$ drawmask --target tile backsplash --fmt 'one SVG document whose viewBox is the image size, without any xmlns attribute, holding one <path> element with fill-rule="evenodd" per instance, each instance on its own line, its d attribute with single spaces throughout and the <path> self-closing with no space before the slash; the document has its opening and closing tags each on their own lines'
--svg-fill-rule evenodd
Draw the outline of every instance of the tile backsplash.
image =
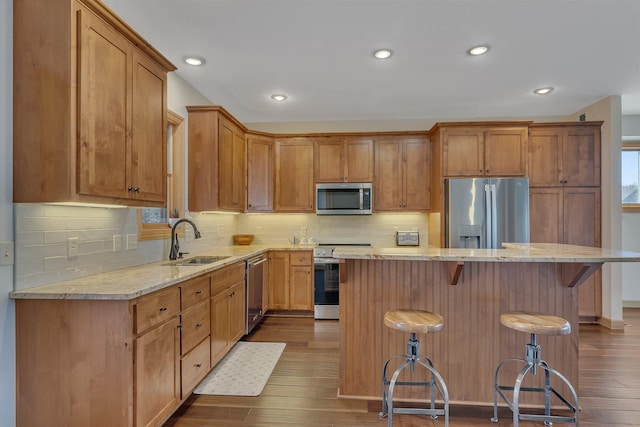
<svg viewBox="0 0 640 427">
<path fill-rule="evenodd" d="M 138 235 L 137 208 L 123 208 L 85 207 L 47 204 L 15 204 L 15 286 L 17 290 L 162 260 L 168 257 L 170 243 L 168 239 L 138 241 L 136 249 L 126 250 L 126 235 Z M 182 224 L 185 235 L 180 241 L 180 251 L 193 253 L 217 247 L 233 245 L 232 235 L 238 233 L 256 234 L 254 244 L 288 244 L 291 237 L 314 237 L 318 242 L 345 243 L 354 242 L 385 246 L 395 246 L 395 231 L 419 231 L 421 245 L 427 245 L 427 214 L 378 214 L 363 216 L 317 216 L 313 214 L 260 214 L 192 213 L 190 217 L 197 225 L 203 238 L 195 240 L 192 227 Z M 77 238 L 78 256 L 68 256 L 68 238 Z M 121 235 L 121 250 L 114 252 L 113 235 Z"/>
</svg>

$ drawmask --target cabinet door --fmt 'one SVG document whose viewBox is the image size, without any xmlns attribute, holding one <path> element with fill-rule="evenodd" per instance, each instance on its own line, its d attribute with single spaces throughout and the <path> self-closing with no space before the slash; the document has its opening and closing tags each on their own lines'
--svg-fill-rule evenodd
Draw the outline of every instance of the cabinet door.
<svg viewBox="0 0 640 427">
<path fill-rule="evenodd" d="M 375 142 L 375 161 L 374 206 L 375 211 L 394 211 L 401 210 L 404 201 L 402 196 L 403 184 L 402 145 L 400 141 L 394 140 L 383 140 Z"/>
<path fill-rule="evenodd" d="M 218 361 L 222 359 L 226 353 L 229 346 L 229 295 L 229 290 L 225 289 L 211 298 L 211 320 L 210 324 L 211 334 L 211 366 L 215 365 Z"/>
<path fill-rule="evenodd" d="M 314 212 L 314 196 L 313 141 L 305 139 L 275 141 L 275 172 L 276 176 L 275 185 L 275 211 L 282 212 Z"/>
<path fill-rule="evenodd" d="M 483 137 L 484 131 L 481 129 L 454 128 L 443 130 L 443 158 L 442 162 L 443 172 L 444 177 L 481 176 L 484 174 L 484 156 Z"/>
<path fill-rule="evenodd" d="M 345 181 L 345 176 L 343 152 L 343 139 L 339 138 L 315 141 L 314 146 L 314 156 L 315 182 L 341 182 Z"/>
<path fill-rule="evenodd" d="M 425 211 L 429 209 L 430 203 L 431 172 L 430 161 L 430 144 L 428 140 L 419 139 L 417 140 L 405 140 L 403 143 L 403 152 L 404 178 L 403 185 L 404 189 L 403 194 L 403 209 L 414 211 Z"/>
<path fill-rule="evenodd" d="M 289 309 L 289 252 L 271 252 L 269 258 L 269 305 L 270 309 Z"/>
<path fill-rule="evenodd" d="M 289 308 L 292 310 L 313 310 L 313 287 L 311 270 L 313 269 L 309 266 L 291 266 L 290 273 L 290 301 Z"/>
<path fill-rule="evenodd" d="M 529 132 L 529 155 L 528 164 L 530 187 L 556 187 L 562 185 L 562 132 L 561 128 L 555 127 L 547 128 L 532 128 Z"/>
<path fill-rule="evenodd" d="M 344 142 L 343 156 L 343 160 L 345 172 L 345 182 L 373 182 L 374 178 L 374 144 L 373 140 L 348 140 Z"/>
<path fill-rule="evenodd" d="M 230 288 L 229 317 L 229 329 L 230 345 L 232 345 L 240 339 L 244 335 L 246 328 L 246 310 L 245 306 L 246 302 L 245 283 L 244 282 L 238 282 Z"/>
<path fill-rule="evenodd" d="M 526 176 L 526 156 L 527 128 L 523 127 L 519 128 L 503 128 L 487 130 L 484 137 L 484 154 L 485 176 Z"/>
<path fill-rule="evenodd" d="M 247 211 L 252 212 L 269 212 L 273 211 L 273 141 L 271 140 L 249 137 L 247 140 L 247 160 L 248 192 Z"/>
<path fill-rule="evenodd" d="M 564 237 L 563 227 L 564 220 L 563 205 L 564 205 L 562 188 L 530 188 L 530 241 L 540 243 L 564 243 Z"/>
<path fill-rule="evenodd" d="M 222 117 L 219 120 L 218 159 L 218 187 L 219 207 L 223 209 L 231 210 L 240 212 L 244 210 L 244 173 L 245 169 L 244 160 L 245 149 L 244 148 L 244 135 L 228 120 Z"/>
<path fill-rule="evenodd" d="M 176 317 L 138 337 L 135 342 L 135 410 L 136 426 L 157 426 L 173 412 L 180 405 L 180 347 L 178 321 Z"/>
<path fill-rule="evenodd" d="M 565 185 L 574 186 L 590 186 L 595 187 L 600 186 L 600 128 L 586 127 L 582 127 L 577 126 L 565 129 L 564 134 L 563 157 L 563 177 Z"/>
<path fill-rule="evenodd" d="M 600 188 L 564 188 L 564 243 L 569 244 L 596 247 L 601 246 L 600 235 Z M 601 316 L 601 271 L 597 271 L 583 283 L 579 287 L 579 315 L 583 318 L 595 319 Z"/>
<path fill-rule="evenodd" d="M 263 314 L 267 313 L 269 306 L 269 297 L 270 285 L 269 287 L 270 279 L 270 260 L 264 263 L 263 279 L 262 302 L 262 306 Z"/>
<path fill-rule="evenodd" d="M 135 198 L 150 201 L 155 201 L 165 205 L 167 200 L 166 194 L 167 190 L 167 135 L 166 86 L 166 72 L 152 60 L 134 49 L 133 74 L 131 139 L 131 169 L 132 179 L 130 184 L 134 190 Z"/>
<path fill-rule="evenodd" d="M 82 10 L 79 16 L 79 55 L 78 59 L 79 93 L 78 107 L 79 115 L 78 164 L 78 192 L 82 194 L 104 196 L 119 198 L 128 198 L 134 196 L 128 189 L 132 182 L 130 163 L 129 129 L 131 121 L 130 89 L 132 84 L 131 71 L 133 45 L 104 22 L 88 12 Z"/>
</svg>

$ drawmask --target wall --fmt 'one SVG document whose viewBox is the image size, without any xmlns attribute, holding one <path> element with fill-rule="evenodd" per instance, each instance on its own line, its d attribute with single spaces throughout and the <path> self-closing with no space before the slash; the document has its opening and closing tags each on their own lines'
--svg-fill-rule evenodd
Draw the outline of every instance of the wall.
<svg viewBox="0 0 640 427">
<path fill-rule="evenodd" d="M 317 216 L 313 214 L 257 214 L 239 215 L 237 225 L 237 232 L 257 235 L 254 241 L 257 245 L 263 243 L 287 244 L 294 235 L 298 238 L 305 237 L 311 237 L 320 243 L 369 243 L 375 246 L 395 246 L 395 231 L 419 231 L 421 245 L 426 245 L 428 241 L 427 228 L 427 214 L 408 213 L 406 214 L 378 214 L 363 216 Z"/>
<path fill-rule="evenodd" d="M 626 307 L 640 307 L 640 287 L 638 284 L 638 277 L 640 277 L 640 264 L 633 264 L 629 263 L 622 265 L 622 293 L 623 305 Z M 640 212 L 624 212 L 622 215 L 622 248 L 626 250 L 640 252 Z M 623 139 L 631 139 L 640 140 L 640 114 L 634 115 L 625 115 L 622 119 L 622 131 Z"/>
<path fill-rule="evenodd" d="M 12 175 L 12 35 L 12 0 L 0 0 L 0 93 L 4 94 L 0 98 L 0 242 L 13 241 Z M 15 327 L 14 302 L 8 298 L 8 294 L 13 288 L 13 266 L 0 266 L 0 419 L 0 423 L 4 426 L 15 426 Z"/>
<path fill-rule="evenodd" d="M 617 249 L 622 249 L 621 183 L 621 158 L 622 120 L 620 96 L 610 96 L 575 113 L 574 121 L 582 114 L 586 114 L 586 120 L 604 120 L 601 130 L 601 213 L 602 232 L 601 237 L 602 247 Z M 622 272 L 620 263 L 606 263 L 602 268 L 602 316 L 601 323 L 614 328 L 623 328 L 622 309 Z"/>
</svg>

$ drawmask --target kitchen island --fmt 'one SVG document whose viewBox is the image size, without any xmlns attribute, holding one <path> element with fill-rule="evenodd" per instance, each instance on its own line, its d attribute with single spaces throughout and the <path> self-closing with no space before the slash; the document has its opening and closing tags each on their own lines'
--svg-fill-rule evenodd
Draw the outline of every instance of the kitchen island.
<svg viewBox="0 0 640 427">
<path fill-rule="evenodd" d="M 563 336 L 540 336 L 538 341 L 542 348 L 542 358 L 565 375 L 578 391 L 578 286 L 606 262 L 640 262 L 640 253 L 558 244 L 505 244 L 505 249 L 471 249 L 416 247 L 368 248 L 352 247 L 338 248 L 333 255 L 342 261 L 340 296 L 340 396 L 380 400 L 382 385 L 381 372 L 384 361 L 391 355 L 405 353 L 408 336 L 385 327 L 383 320 L 385 312 L 392 309 L 420 309 L 438 313 L 444 317 L 444 328 L 438 333 L 418 336 L 421 342 L 421 352 L 431 358 L 447 384 L 452 404 L 482 406 L 493 405 L 494 369 L 502 359 L 524 356 L 524 347 L 530 337 L 501 326 L 499 319 L 501 313 L 518 310 L 534 311 L 563 317 L 572 324 L 572 334 Z M 420 397 L 415 390 L 401 389 L 397 398 L 411 399 Z M 517 370 L 505 371 L 504 382 L 514 383 Z M 525 396 L 524 404 L 539 405 L 540 401 Z"/>
</svg>

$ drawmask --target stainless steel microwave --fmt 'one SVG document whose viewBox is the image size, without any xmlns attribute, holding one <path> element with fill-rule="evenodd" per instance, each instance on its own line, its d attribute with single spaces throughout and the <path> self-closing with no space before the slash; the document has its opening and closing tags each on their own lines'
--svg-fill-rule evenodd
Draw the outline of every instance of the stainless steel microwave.
<svg viewBox="0 0 640 427">
<path fill-rule="evenodd" d="M 372 214 L 372 183 L 322 183 L 316 185 L 316 213 L 319 215 L 368 215 Z"/>
</svg>

